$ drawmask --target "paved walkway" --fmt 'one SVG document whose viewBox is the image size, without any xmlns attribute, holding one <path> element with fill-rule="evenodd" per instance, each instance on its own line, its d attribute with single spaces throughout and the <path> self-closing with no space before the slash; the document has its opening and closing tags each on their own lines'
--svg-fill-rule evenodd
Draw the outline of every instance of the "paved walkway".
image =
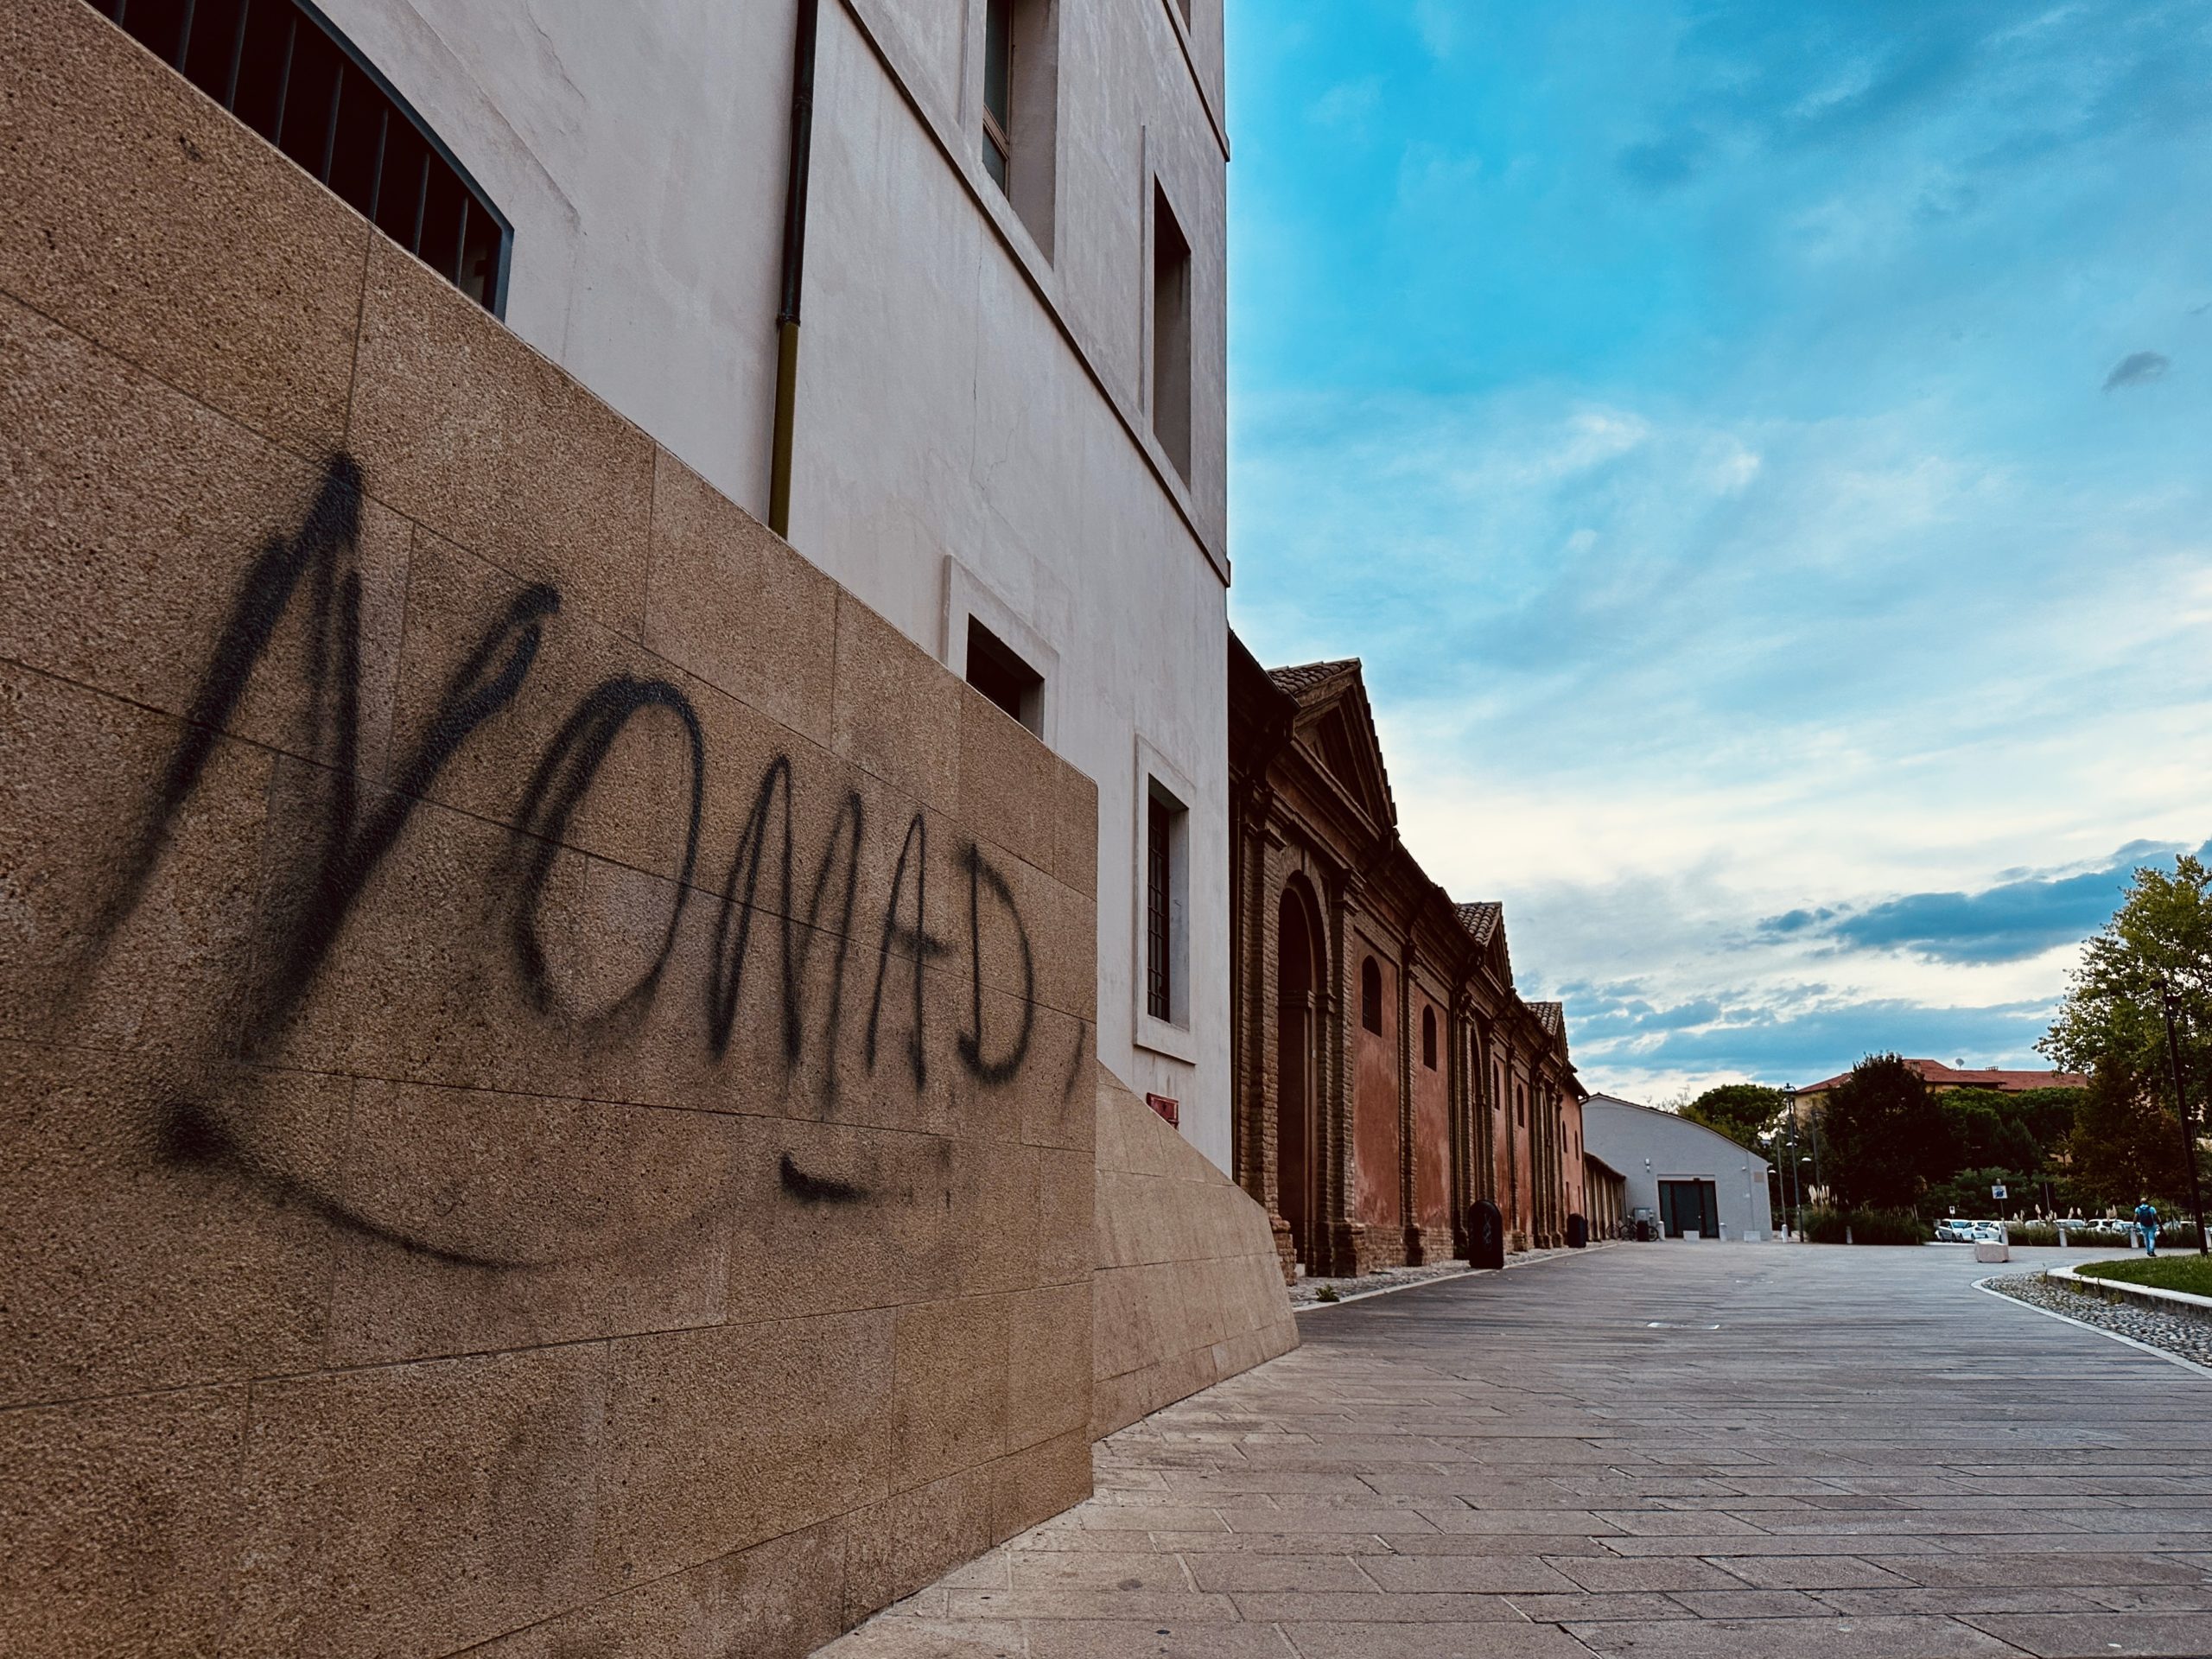
<svg viewBox="0 0 2212 1659">
<path fill-rule="evenodd" d="M 2212 1654 L 2212 1379 L 1971 1287 L 1981 1275 L 1966 1250 L 1674 1244 L 1624 1249 L 1433 1285 L 1304 1315 L 1301 1350 L 1139 1423 L 1097 1447 L 1098 1497 L 945 1580 L 823 1651 L 826 1659 L 1543 1659 L 1621 1655 L 1742 1659 Z"/>
</svg>

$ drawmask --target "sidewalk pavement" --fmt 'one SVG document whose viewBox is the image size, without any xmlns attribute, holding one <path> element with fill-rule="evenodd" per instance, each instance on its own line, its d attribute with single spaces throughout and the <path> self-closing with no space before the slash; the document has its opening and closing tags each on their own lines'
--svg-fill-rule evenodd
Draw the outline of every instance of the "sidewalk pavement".
<svg viewBox="0 0 2212 1659">
<path fill-rule="evenodd" d="M 1474 1659 L 1636 1655 L 1638 1659 L 1944 1659 L 2026 1654 L 2053 1659 L 2212 1654 L 2212 1379 L 1973 1287 L 1990 1272 L 1958 1248 L 1866 1249 L 1770 1243 L 1635 1246 L 1444 1281 L 1301 1315 L 1302 1349 L 1160 1413 L 1096 1446 L 1097 1496 L 893 1608 L 823 1652 L 825 1659 Z"/>
</svg>

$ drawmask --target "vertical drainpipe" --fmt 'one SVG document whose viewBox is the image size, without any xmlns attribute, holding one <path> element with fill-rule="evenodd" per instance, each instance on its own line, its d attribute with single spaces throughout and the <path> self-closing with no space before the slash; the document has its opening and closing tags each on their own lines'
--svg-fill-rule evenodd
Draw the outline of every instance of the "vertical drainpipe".
<svg viewBox="0 0 2212 1659">
<path fill-rule="evenodd" d="M 788 539 L 798 360 L 806 223 L 819 0 L 798 0 L 779 310 L 777 317 L 778 357 L 772 432 L 768 524 L 776 534 Z"/>
</svg>

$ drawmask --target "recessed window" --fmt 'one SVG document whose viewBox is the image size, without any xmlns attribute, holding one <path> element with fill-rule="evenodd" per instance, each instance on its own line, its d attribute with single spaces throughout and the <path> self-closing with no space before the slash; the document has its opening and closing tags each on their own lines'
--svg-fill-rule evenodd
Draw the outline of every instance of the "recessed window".
<svg viewBox="0 0 2212 1659">
<path fill-rule="evenodd" d="M 1526 1090 L 1516 1088 L 1516 1125 L 1525 1127 L 1527 1119 L 1526 1115 Z"/>
<path fill-rule="evenodd" d="M 1192 251 L 1164 193 L 1155 185 L 1154 192 L 1153 321 L 1153 425 L 1160 444 L 1186 483 L 1190 479 L 1192 458 Z"/>
<path fill-rule="evenodd" d="M 1370 957 L 1363 959 L 1361 969 L 1360 1006 L 1362 1024 L 1364 1029 L 1379 1035 L 1382 1030 L 1382 979 L 1379 968 L 1374 958 Z"/>
<path fill-rule="evenodd" d="M 1423 1065 L 1427 1069 L 1436 1070 L 1438 1065 L 1438 1031 L 1434 1009 L 1424 1007 L 1422 1017 L 1422 1032 L 1421 1043 Z"/>
<path fill-rule="evenodd" d="M 966 673 L 969 683 L 1033 732 L 1041 734 L 1044 682 L 1041 675 L 980 621 L 971 616 L 968 623 Z"/>
<path fill-rule="evenodd" d="M 1187 808 L 1154 779 L 1148 789 L 1145 821 L 1145 943 L 1146 1012 L 1152 1018 L 1172 1026 L 1188 1025 L 1187 958 Z"/>
<path fill-rule="evenodd" d="M 405 247 L 496 315 L 502 312 L 510 226 L 412 111 L 353 48 L 313 13 L 290 0 L 89 0 L 92 4 Z"/>
<path fill-rule="evenodd" d="M 1000 187 L 1049 258 L 1052 246 L 1057 101 L 1057 0 L 986 0 L 982 93 L 982 157 L 987 173 Z"/>
</svg>

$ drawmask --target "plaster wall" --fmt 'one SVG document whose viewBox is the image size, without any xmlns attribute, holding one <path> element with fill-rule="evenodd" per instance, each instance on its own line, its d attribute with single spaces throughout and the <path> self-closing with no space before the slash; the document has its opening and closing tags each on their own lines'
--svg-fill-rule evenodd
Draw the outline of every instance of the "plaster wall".
<svg viewBox="0 0 2212 1659">
<path fill-rule="evenodd" d="M 1229 1160 L 1226 747 L 1225 180 L 1220 10 L 1198 0 L 1194 29 L 1171 0 L 1059 0 L 1055 209 L 1047 234 L 1032 230 L 981 168 L 981 0 L 824 0 L 821 21 L 791 525 L 793 544 L 957 673 L 963 671 L 969 610 L 1051 659 L 1043 735 L 1098 785 L 1099 1057 L 1133 1088 L 1179 1098 L 1184 1133 L 1220 1166 Z M 401 89 L 516 225 L 507 317 L 511 326 L 741 506 L 765 510 L 794 0 L 673 0 L 643 10 L 568 0 L 491 8 L 468 0 L 327 0 L 327 13 Z M 1190 794 L 1187 1031 L 1147 1033 L 1138 1004 L 1140 753 L 1150 750 Z M 1186 483 L 1152 435 L 1150 372 L 1151 212 L 1155 187 L 1167 197 L 1193 251 L 1192 467 Z"/>
<path fill-rule="evenodd" d="M 1590 1098 L 1583 1106 L 1584 1131 L 1589 1152 L 1625 1177 L 1627 1208 L 1658 1210 L 1660 1180 L 1710 1180 L 1714 1183 L 1720 1222 L 1727 1239 L 1773 1238 L 1767 1162 L 1721 1135 L 1670 1113 L 1601 1096 Z"/>
<path fill-rule="evenodd" d="M 8 904 L 0 992 L 0 1652 L 63 1655 L 795 1654 L 1090 1491 L 1096 787 L 643 431 L 410 258 L 79 0 L 13 0 L 0 26 L 0 861 Z"/>
</svg>

